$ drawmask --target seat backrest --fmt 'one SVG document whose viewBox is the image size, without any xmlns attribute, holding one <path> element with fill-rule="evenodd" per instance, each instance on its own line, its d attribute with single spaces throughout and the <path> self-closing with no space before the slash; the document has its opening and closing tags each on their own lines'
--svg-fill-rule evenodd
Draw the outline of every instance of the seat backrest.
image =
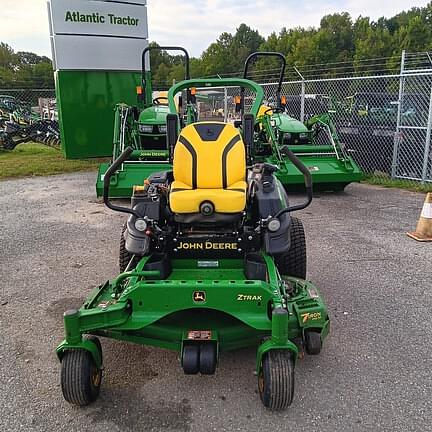
<svg viewBox="0 0 432 432">
<path fill-rule="evenodd" d="M 238 130 L 232 124 L 217 122 L 199 122 L 187 126 L 181 131 L 174 150 L 173 167 L 174 180 L 184 183 L 194 189 L 220 189 L 227 188 L 237 182 L 246 180 L 246 159 L 244 142 Z"/>
</svg>

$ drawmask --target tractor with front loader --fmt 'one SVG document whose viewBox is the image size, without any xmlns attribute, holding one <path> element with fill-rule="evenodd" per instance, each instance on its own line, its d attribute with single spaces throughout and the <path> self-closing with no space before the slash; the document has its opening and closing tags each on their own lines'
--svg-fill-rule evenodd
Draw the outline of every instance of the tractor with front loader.
<svg viewBox="0 0 432 432">
<path fill-rule="evenodd" d="M 281 53 L 275 52 L 257 52 L 250 55 L 245 62 L 243 78 L 247 80 L 250 76 L 250 65 L 260 57 L 275 58 L 280 62 L 280 71 L 276 91 L 276 96 L 272 106 L 263 104 L 258 112 L 255 129 L 256 151 L 256 161 L 269 163 L 277 165 L 279 169 L 276 175 L 285 187 L 289 190 L 302 189 L 303 181 L 303 175 L 290 160 L 287 156 L 287 150 L 292 151 L 310 171 L 314 184 L 314 190 L 342 191 L 349 183 L 361 181 L 362 173 L 359 167 L 345 149 L 338 137 L 336 129 L 328 112 L 318 113 L 303 123 L 287 114 L 287 97 L 282 95 L 282 88 L 286 65 L 285 57 Z M 240 103 L 236 107 L 238 111 L 243 112 L 244 108 L 244 91 L 241 91 Z"/>
<path fill-rule="evenodd" d="M 112 162 L 128 147 L 132 147 L 133 151 L 120 167 L 111 177 L 110 197 L 117 198 L 131 198 L 133 186 L 142 181 L 143 175 L 147 176 L 154 172 L 170 169 L 169 158 L 169 150 L 166 146 L 166 119 L 169 112 L 167 96 L 159 96 L 153 99 L 152 77 L 148 66 L 149 62 L 148 58 L 151 51 L 181 51 L 184 55 L 185 80 L 190 79 L 189 66 L 189 55 L 184 47 L 169 47 L 149 46 L 142 51 L 142 84 L 136 88 L 137 94 L 137 106 L 130 106 L 120 102 L 115 108 L 113 144 L 113 151 Z M 111 163 L 102 163 L 99 168 L 96 184 L 97 197 L 103 197 L 104 177 Z M 182 94 L 176 100 L 177 106 L 182 104 Z M 190 91 L 185 97 L 191 98 Z"/>
<path fill-rule="evenodd" d="M 92 403 L 99 395 L 103 371 L 101 337 L 177 351 L 184 374 L 214 375 L 222 353 L 250 346 L 256 346 L 256 368 L 258 391 L 263 404 L 272 411 L 286 409 L 293 400 L 295 367 L 304 353 L 318 355 L 331 327 L 327 310 L 319 290 L 306 279 L 306 245 L 302 222 L 291 214 L 305 208 L 312 202 L 312 174 L 288 148 L 286 157 L 303 175 L 307 195 L 303 203 L 292 205 L 281 182 L 277 177 L 278 167 L 267 162 L 255 162 L 255 120 L 263 101 L 263 88 L 251 80 L 232 78 L 228 79 L 195 79 L 182 81 L 169 89 L 166 143 L 170 168 L 149 174 L 144 168 L 133 190 L 130 208 L 110 201 L 112 178 L 136 151 L 131 146 L 125 147 L 104 174 L 103 197 L 106 206 L 127 216 L 120 243 L 120 275 L 94 288 L 81 307 L 64 312 L 65 338 L 56 349 L 61 365 L 61 385 L 64 398 L 70 403 L 81 406 Z M 240 86 L 254 94 L 255 101 L 238 125 L 215 121 L 197 121 L 193 98 L 188 98 L 185 118 L 179 118 L 175 96 L 184 92 L 192 95 L 196 89 L 222 86 Z"/>
</svg>

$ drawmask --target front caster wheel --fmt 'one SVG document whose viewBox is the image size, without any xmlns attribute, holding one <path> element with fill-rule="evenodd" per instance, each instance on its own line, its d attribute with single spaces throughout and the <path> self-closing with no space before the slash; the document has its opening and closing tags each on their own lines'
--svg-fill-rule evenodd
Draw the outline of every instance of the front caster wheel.
<svg viewBox="0 0 432 432">
<path fill-rule="evenodd" d="M 200 373 L 204 375 L 211 375 L 215 373 L 217 361 L 217 353 L 216 344 L 212 343 L 203 343 L 200 348 L 200 354 L 199 365 Z"/>
<path fill-rule="evenodd" d="M 74 405 L 83 406 L 87 405 L 96 400 L 99 395 L 102 377 L 102 370 L 96 366 L 90 353 L 83 349 L 73 349 L 66 351 L 62 359 L 61 376 L 61 387 L 65 400 Z"/>
<path fill-rule="evenodd" d="M 292 402 L 294 394 L 294 363 L 291 352 L 287 350 L 270 350 L 263 358 L 261 370 L 258 377 L 258 387 L 261 400 L 265 407 L 273 411 L 285 410 Z"/>
<path fill-rule="evenodd" d="M 185 374 L 190 375 L 199 373 L 199 366 L 200 348 L 198 344 L 192 345 L 184 345 L 183 349 L 182 358 L 182 366 Z"/>
<path fill-rule="evenodd" d="M 308 330 L 310 331 L 305 331 L 305 348 L 308 355 L 316 355 L 320 354 L 322 346 L 321 336 L 319 332 L 312 330 Z"/>
</svg>

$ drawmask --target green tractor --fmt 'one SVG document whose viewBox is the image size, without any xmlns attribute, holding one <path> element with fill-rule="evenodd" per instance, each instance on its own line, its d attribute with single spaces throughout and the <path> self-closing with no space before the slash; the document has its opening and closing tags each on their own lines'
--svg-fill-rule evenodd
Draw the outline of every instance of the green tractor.
<svg viewBox="0 0 432 432">
<path fill-rule="evenodd" d="M 265 161 L 269 163 L 278 165 L 279 169 L 277 176 L 288 190 L 302 189 L 303 179 L 302 174 L 292 163 L 286 155 L 288 149 L 294 153 L 311 172 L 314 184 L 314 190 L 326 190 L 339 191 L 344 189 L 349 183 L 360 181 L 362 177 L 362 173 L 359 167 L 347 153 L 339 140 L 336 130 L 329 113 L 324 113 L 313 116 L 304 123 L 289 116 L 286 112 L 286 97 L 281 96 L 282 86 L 286 65 L 285 57 L 281 53 L 273 52 L 257 52 L 250 55 L 245 62 L 243 78 L 248 79 L 251 63 L 259 57 L 276 57 L 280 62 L 280 69 L 278 85 L 276 91 L 276 102 L 271 106 L 263 105 L 259 111 L 255 128 L 256 132 L 256 162 Z M 243 109 L 242 100 L 238 110 Z M 241 91 L 241 100 L 245 92 Z"/>
<path fill-rule="evenodd" d="M 317 288 L 306 279 L 306 248 L 304 232 L 300 220 L 291 216 L 292 212 L 306 208 L 312 200 L 311 173 L 289 149 L 286 156 L 303 174 L 308 196 L 302 204 L 290 205 L 284 187 L 275 175 L 277 167 L 268 163 L 254 163 L 254 122 L 264 96 L 262 87 L 248 79 L 196 79 L 183 81 L 173 86 L 168 94 L 170 112 L 167 116 L 167 147 L 172 168 L 148 175 L 145 165 L 133 191 L 130 208 L 114 204 L 109 199 L 113 176 L 133 154 L 134 148 L 126 147 L 104 174 L 103 202 L 111 209 L 128 215 L 120 241 L 120 275 L 94 289 L 79 309 L 64 312 L 65 340 L 56 348 L 61 365 L 61 386 L 65 400 L 76 405 L 86 405 L 98 398 L 102 377 L 102 348 L 98 336 L 178 351 L 184 374 L 214 374 L 222 352 L 252 346 L 257 347 L 256 368 L 258 391 L 264 405 L 272 410 L 283 410 L 292 403 L 294 391 L 294 368 L 304 352 L 311 355 L 319 354 L 330 327 L 326 306 Z M 244 87 L 255 95 L 255 101 L 236 129 L 233 124 L 213 121 L 196 122 L 194 100 L 188 100 L 184 121 L 178 116 L 175 95 L 199 87 L 212 88 L 220 85 Z"/>
<path fill-rule="evenodd" d="M 129 159 L 125 161 L 119 169 L 111 178 L 110 198 L 131 198 L 133 185 L 138 184 L 143 175 L 149 175 L 154 172 L 169 169 L 168 150 L 166 146 L 166 118 L 169 112 L 168 101 L 165 96 L 160 96 L 153 99 L 153 94 L 151 72 L 147 70 L 146 63 L 150 52 L 155 50 L 168 51 L 180 51 L 184 53 L 185 80 L 189 79 L 189 53 L 182 47 L 166 47 L 152 46 L 144 49 L 142 55 L 142 85 L 137 88 L 138 106 L 131 106 L 121 103 L 115 107 L 113 146 L 113 162 L 129 145 L 133 150 Z M 102 198 L 103 192 L 104 176 L 110 164 L 104 163 L 100 165 L 96 185 L 97 196 Z M 179 96 L 177 104 L 181 108 L 183 97 Z M 189 92 L 186 97 L 191 97 Z"/>
</svg>

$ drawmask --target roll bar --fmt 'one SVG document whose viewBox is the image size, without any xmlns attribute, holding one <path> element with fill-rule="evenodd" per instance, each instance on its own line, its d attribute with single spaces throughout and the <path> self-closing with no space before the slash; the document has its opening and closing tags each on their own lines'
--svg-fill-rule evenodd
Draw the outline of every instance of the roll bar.
<svg viewBox="0 0 432 432">
<path fill-rule="evenodd" d="M 264 91 L 260 85 L 250 80 L 239 78 L 211 78 L 209 79 L 193 79 L 182 81 L 171 87 L 168 93 L 169 106 L 171 114 L 177 114 L 176 104 L 174 99 L 175 95 L 183 90 L 192 88 L 193 87 L 206 88 L 230 86 L 247 88 L 255 93 L 255 101 L 251 109 L 251 113 L 256 117 L 264 97 Z"/>
<path fill-rule="evenodd" d="M 280 105 L 280 97 L 282 86 L 283 79 L 285 74 L 286 64 L 286 60 L 283 54 L 279 52 L 270 52 L 264 51 L 262 52 L 256 52 L 249 55 L 245 62 L 243 76 L 244 79 L 249 79 L 248 75 L 250 63 L 256 58 L 261 57 L 275 57 L 279 59 L 281 66 L 279 77 L 278 86 L 276 91 L 277 101 L 278 105 Z M 243 96 L 243 90 L 242 92 L 242 98 Z"/>
<path fill-rule="evenodd" d="M 189 54 L 185 48 L 177 46 L 148 46 L 143 50 L 142 55 L 142 78 L 143 86 L 145 83 L 145 72 L 146 70 L 145 59 L 147 52 L 158 50 L 161 51 L 181 51 L 184 53 L 185 61 L 185 80 L 190 79 L 190 58 Z"/>
</svg>

